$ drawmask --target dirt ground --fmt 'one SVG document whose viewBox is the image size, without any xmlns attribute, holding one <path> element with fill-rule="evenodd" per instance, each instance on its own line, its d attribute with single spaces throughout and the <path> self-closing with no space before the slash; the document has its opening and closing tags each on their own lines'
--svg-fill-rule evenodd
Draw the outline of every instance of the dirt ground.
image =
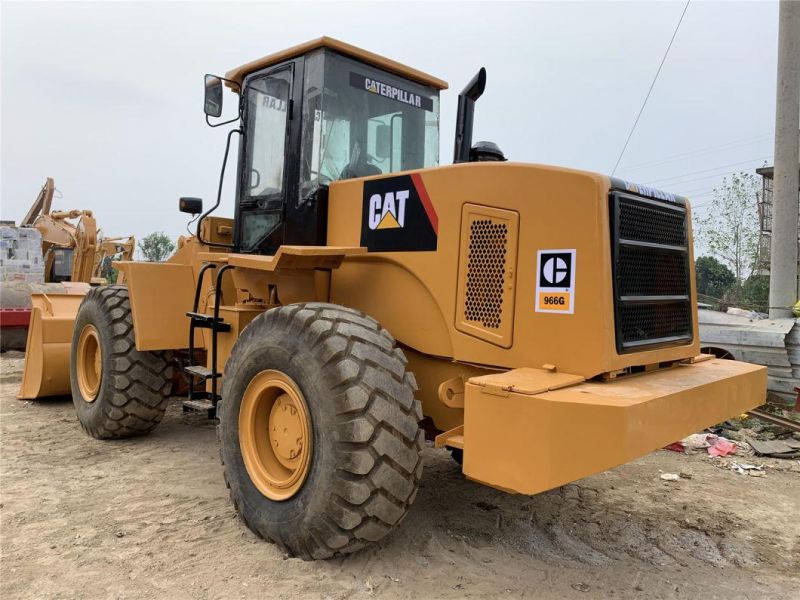
<svg viewBox="0 0 800 600">
<path fill-rule="evenodd" d="M 427 448 L 422 488 L 408 516 L 399 529 L 378 545 L 346 558 L 317 563 L 287 558 L 274 546 L 258 539 L 236 518 L 223 482 L 213 424 L 199 415 L 184 415 L 176 398 L 163 423 L 149 437 L 115 442 L 99 442 L 82 433 L 69 398 L 27 403 L 14 398 L 22 368 L 21 354 L 7 353 L 0 360 L 0 596 L 4 598 L 248 598 L 450 598 L 457 597 L 596 598 L 800 598 L 800 461 L 769 459 L 764 477 L 742 476 L 724 467 L 729 460 L 659 451 L 634 462 L 550 492 L 531 497 L 508 495 L 466 480 L 446 452 Z M 660 480 L 659 471 L 692 475 L 675 483 Z"/>
</svg>

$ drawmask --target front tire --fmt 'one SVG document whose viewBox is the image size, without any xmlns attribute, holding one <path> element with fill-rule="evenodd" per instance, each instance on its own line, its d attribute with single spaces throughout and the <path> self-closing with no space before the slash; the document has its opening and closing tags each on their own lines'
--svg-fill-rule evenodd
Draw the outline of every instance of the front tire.
<svg viewBox="0 0 800 600">
<path fill-rule="evenodd" d="M 125 438 L 148 433 L 161 422 L 170 396 L 173 366 L 168 352 L 141 352 L 135 349 L 134 331 L 127 287 L 117 285 L 92 288 L 82 302 L 75 320 L 70 357 L 70 376 L 73 401 L 80 424 L 87 433 L 97 439 Z"/>
<path fill-rule="evenodd" d="M 219 413 L 219 433 L 225 477 L 236 509 L 248 527 L 261 536 L 276 543 L 291 554 L 306 559 L 320 559 L 350 553 L 387 535 L 405 516 L 416 495 L 422 471 L 423 432 L 417 426 L 422 416 L 420 402 L 414 399 L 415 379 L 406 369 L 406 358 L 390 334 L 374 320 L 359 312 L 331 304 L 309 303 L 271 309 L 252 321 L 237 340 L 225 369 Z"/>
</svg>

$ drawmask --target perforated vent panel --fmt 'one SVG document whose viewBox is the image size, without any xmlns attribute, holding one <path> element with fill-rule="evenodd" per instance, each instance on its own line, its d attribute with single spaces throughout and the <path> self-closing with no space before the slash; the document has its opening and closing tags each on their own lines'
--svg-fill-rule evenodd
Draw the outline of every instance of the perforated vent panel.
<svg viewBox="0 0 800 600">
<path fill-rule="evenodd" d="M 505 282 L 508 235 L 508 225 L 503 222 L 497 222 L 490 219 L 480 219 L 472 222 L 470 226 L 464 317 L 466 321 L 478 322 L 486 328 L 498 329 L 501 323 L 503 310 L 503 287 Z"/>
<path fill-rule="evenodd" d="M 505 347 L 510 347 L 513 328 L 514 290 L 517 240 L 518 216 L 515 212 L 467 204 L 462 215 L 462 228 L 459 273 L 458 305 L 455 324 L 457 329 Z"/>
</svg>

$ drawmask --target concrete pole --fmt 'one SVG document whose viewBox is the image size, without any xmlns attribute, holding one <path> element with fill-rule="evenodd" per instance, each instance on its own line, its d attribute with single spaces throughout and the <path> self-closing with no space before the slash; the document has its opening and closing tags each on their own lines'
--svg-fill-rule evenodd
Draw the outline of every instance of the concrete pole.
<svg viewBox="0 0 800 600">
<path fill-rule="evenodd" d="M 797 300 L 798 286 L 798 201 L 800 153 L 800 60 L 800 1 L 781 0 L 779 10 L 779 29 L 774 169 L 769 301 L 771 318 L 793 317 L 791 309 Z"/>
</svg>

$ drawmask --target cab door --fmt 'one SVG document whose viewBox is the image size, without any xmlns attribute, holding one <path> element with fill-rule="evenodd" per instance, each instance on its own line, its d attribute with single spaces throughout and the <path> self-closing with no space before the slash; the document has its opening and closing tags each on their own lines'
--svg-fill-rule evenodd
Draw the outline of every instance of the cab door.
<svg viewBox="0 0 800 600">
<path fill-rule="evenodd" d="M 234 245 L 237 252 L 272 255 L 284 243 L 286 201 L 297 194 L 297 161 L 291 158 L 297 155 L 300 127 L 299 111 L 295 108 L 301 106 L 300 98 L 294 96 L 301 93 L 302 87 L 297 79 L 301 78 L 303 58 L 299 58 L 255 73 L 245 80 L 242 93 L 243 111 L 243 123 L 239 167 Z"/>
</svg>

